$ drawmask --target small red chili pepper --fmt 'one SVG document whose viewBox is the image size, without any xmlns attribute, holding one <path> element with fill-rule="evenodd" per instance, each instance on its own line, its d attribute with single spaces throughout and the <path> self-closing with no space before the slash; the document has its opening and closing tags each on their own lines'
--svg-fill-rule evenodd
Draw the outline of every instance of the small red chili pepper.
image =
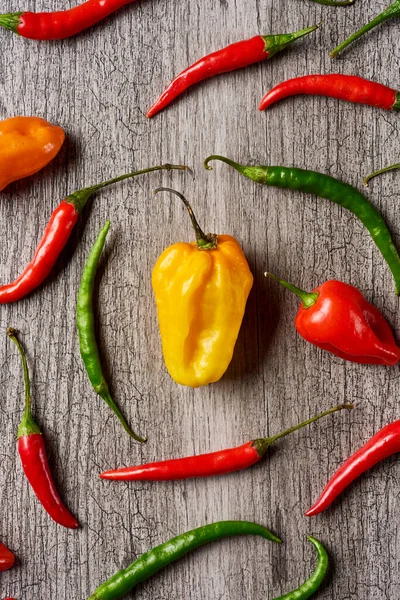
<svg viewBox="0 0 400 600">
<path fill-rule="evenodd" d="M 322 95 L 361 104 L 368 105 L 388 110 L 400 111 L 400 93 L 384 85 L 356 76 L 337 74 L 330 74 L 328 75 L 309 75 L 290 79 L 279 84 L 270 90 L 263 98 L 258 109 L 261 111 L 266 109 L 276 102 L 284 98 L 296 95 Z"/>
<path fill-rule="evenodd" d="M 0 25 L 26 38 L 38 40 L 45 40 L 64 39 L 73 36 L 82 31 L 92 26 L 120 8 L 132 2 L 134 0 L 87 0 L 87 1 L 71 9 L 54 12 L 18 12 L 0 15 Z"/>
<path fill-rule="evenodd" d="M 13 566 L 15 561 L 15 557 L 13 553 L 2 543 L 0 541 L 0 573 L 9 569 Z"/>
<path fill-rule="evenodd" d="M 234 43 L 203 57 L 176 76 L 152 107 L 148 111 L 146 116 L 150 118 L 166 107 L 175 99 L 191 86 L 219 74 L 230 72 L 269 58 L 295 41 L 317 29 L 317 25 L 290 34 L 272 35 L 258 35 L 249 39 Z"/>
<path fill-rule="evenodd" d="M 252 440 L 238 447 L 218 451 L 201 455 L 169 460 L 107 471 L 100 474 L 100 478 L 107 480 L 149 480 L 153 481 L 174 480 L 222 475 L 247 468 L 258 462 L 266 453 L 268 449 L 275 441 L 292 433 L 303 427 L 337 411 L 344 409 L 352 409 L 354 405 L 344 404 L 330 409 L 283 432 L 274 436 Z"/>
<path fill-rule="evenodd" d="M 344 463 L 331 478 L 318 499 L 315 503 L 305 514 L 307 516 L 313 516 L 327 509 L 343 490 L 362 474 L 381 461 L 400 451 L 400 420 L 398 420 L 384 427 L 377 433 L 361 448 L 344 462 Z"/>
<path fill-rule="evenodd" d="M 304 339 L 320 348 L 348 361 L 364 364 L 381 364 L 393 366 L 399 363 L 400 357 L 400 349 L 396 344 L 390 327 L 378 309 L 368 302 L 357 288 L 349 284 L 334 280 L 327 281 L 314 289 L 312 293 L 305 292 L 293 285 L 269 273 L 264 274 L 272 278 L 297 295 L 302 301 L 295 320 L 295 325 L 298 332 Z"/>
<path fill-rule="evenodd" d="M 67 528 L 76 529 L 80 526 L 77 521 L 63 504 L 54 484 L 48 462 L 42 434 L 39 427 L 33 418 L 31 410 L 30 379 L 25 354 L 13 328 L 7 328 L 7 335 L 16 345 L 21 356 L 24 374 L 25 390 L 25 409 L 18 430 L 18 450 L 24 472 L 37 497 L 47 512 L 54 521 Z"/>
<path fill-rule="evenodd" d="M 23 298 L 39 286 L 47 277 L 50 273 L 69 238 L 82 210 L 91 196 L 96 192 L 108 186 L 123 180 L 153 171 L 178 169 L 187 171 L 187 167 L 167 164 L 145 169 L 124 175 L 96 185 L 74 192 L 61 202 L 52 214 L 49 222 L 32 260 L 18 278 L 11 283 L 0 287 L 0 304 L 15 302 Z"/>
</svg>

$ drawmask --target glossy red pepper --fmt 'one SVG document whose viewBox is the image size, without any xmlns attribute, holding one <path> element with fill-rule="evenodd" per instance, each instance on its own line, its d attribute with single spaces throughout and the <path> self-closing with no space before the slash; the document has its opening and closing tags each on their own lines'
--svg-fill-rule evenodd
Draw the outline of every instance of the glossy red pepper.
<svg viewBox="0 0 400 600">
<path fill-rule="evenodd" d="M 314 289 L 312 293 L 305 292 L 293 285 L 267 272 L 265 275 L 271 277 L 298 296 L 302 301 L 295 320 L 295 325 L 298 332 L 304 339 L 320 348 L 349 361 L 364 364 L 382 364 L 392 366 L 398 364 L 400 357 L 400 349 L 396 344 L 390 327 L 379 310 L 367 301 L 358 289 L 348 284 L 334 280 L 327 281 Z"/>
<path fill-rule="evenodd" d="M 88 0 L 73 8 L 62 11 L 52 12 L 18 12 L 0 15 L 0 25 L 26 38 L 38 40 L 45 40 L 64 39 L 73 36 L 82 31 L 90 27 L 127 4 L 133 2 L 133 0 Z"/>
<path fill-rule="evenodd" d="M 90 197 L 96 192 L 110 185 L 128 178 L 154 171 L 175 169 L 182 170 L 188 169 L 183 166 L 172 165 L 168 164 L 149 168 L 127 174 L 93 186 L 75 192 L 62 201 L 52 214 L 43 236 L 31 261 L 20 276 L 13 282 L 0 287 L 0 304 L 18 301 L 33 291 L 47 278 L 66 244 L 77 221 L 79 216 Z"/>
<path fill-rule="evenodd" d="M 279 84 L 270 90 L 263 98 L 259 107 L 261 111 L 266 109 L 276 102 L 284 98 L 296 95 L 322 95 L 361 104 L 368 105 L 388 110 L 400 111 L 400 92 L 379 83 L 364 79 L 360 77 L 340 74 L 329 74 L 327 75 L 309 75 L 290 79 Z"/>
<path fill-rule="evenodd" d="M 297 32 L 289 34 L 257 36 L 230 45 L 205 56 L 177 75 L 145 115 L 150 118 L 162 110 L 191 86 L 211 77 L 236 70 L 269 58 L 286 47 L 294 41 L 315 30 L 319 26 L 313 26 Z"/>
<path fill-rule="evenodd" d="M 0 541 L 0 573 L 9 569 L 13 566 L 15 561 L 15 557 L 13 553 L 2 543 Z"/>
<path fill-rule="evenodd" d="M 24 472 L 37 497 L 47 512 L 54 521 L 67 528 L 76 529 L 80 525 L 64 505 L 55 487 L 48 462 L 42 434 L 39 427 L 33 418 L 31 410 L 30 379 L 25 354 L 13 328 L 7 328 L 7 336 L 16 344 L 22 360 L 25 386 L 25 409 L 18 430 L 18 450 Z"/>
<path fill-rule="evenodd" d="M 400 419 L 383 428 L 370 439 L 366 444 L 350 457 L 345 462 L 334 474 L 313 506 L 305 512 L 306 516 L 313 516 L 327 509 L 345 488 L 363 473 L 381 461 L 400 451 Z"/>
<path fill-rule="evenodd" d="M 352 405 L 345 404 L 335 407 L 307 420 L 302 423 L 274 436 L 252 440 L 240 446 L 211 453 L 151 463 L 145 465 L 122 468 L 105 472 L 100 475 L 101 479 L 112 480 L 149 480 L 153 481 L 174 480 L 222 475 L 247 468 L 258 462 L 266 453 L 271 444 L 301 428 L 339 410 L 353 408 Z"/>
</svg>

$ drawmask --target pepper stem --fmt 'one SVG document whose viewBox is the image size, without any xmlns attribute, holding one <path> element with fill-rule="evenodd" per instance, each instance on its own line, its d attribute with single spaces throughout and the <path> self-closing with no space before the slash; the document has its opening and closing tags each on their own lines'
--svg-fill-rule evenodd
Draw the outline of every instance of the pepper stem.
<svg viewBox="0 0 400 600">
<path fill-rule="evenodd" d="M 217 234 L 205 234 L 201 228 L 187 199 L 180 193 L 173 189 L 164 187 L 161 187 L 154 190 L 154 194 L 161 192 L 169 192 L 177 196 L 181 199 L 185 206 L 189 214 L 195 234 L 198 248 L 202 250 L 211 250 L 217 248 Z"/>
<path fill-rule="evenodd" d="M 301 289 L 274 275 L 268 272 L 265 272 L 264 275 L 271 278 L 279 283 L 283 286 L 288 289 L 301 299 L 305 308 L 307 309 L 313 306 L 316 302 L 319 296 L 319 292 L 306 292 Z"/>
<path fill-rule="evenodd" d="M 212 167 L 208 163 L 213 160 L 218 160 L 223 162 L 227 164 L 232 167 L 240 173 L 256 182 L 263 184 L 268 184 L 268 167 L 262 166 L 249 166 L 241 165 L 232 160 L 222 156 L 218 155 L 211 155 L 204 160 L 203 166 L 208 170 L 212 170 Z"/>
<path fill-rule="evenodd" d="M 363 184 L 367 187 L 368 187 L 370 180 L 377 176 L 390 171 L 392 170 L 399 169 L 400 167 L 400 163 L 397 163 L 381 169 L 377 171 L 376 171 L 369 175 L 363 180 Z"/>
<path fill-rule="evenodd" d="M 341 52 L 349 45 L 353 42 L 361 37 L 369 31 L 389 19 L 396 16 L 400 16 L 400 0 L 396 0 L 394 3 L 387 8 L 371 21 L 364 26 L 356 32 L 350 36 L 343 42 L 339 45 L 330 53 L 330 57 L 333 58 L 337 56 Z"/>
<path fill-rule="evenodd" d="M 183 170 L 190 171 L 189 167 L 181 165 L 164 164 L 128 173 L 89 187 L 77 191 L 69 195 L 66 199 L 66 201 L 74 205 L 77 212 L 81 212 L 90 197 L 96 192 L 104 188 L 126 179 L 129 179 L 137 176 L 155 171 L 166 170 L 168 171 L 173 170 Z"/>
<path fill-rule="evenodd" d="M 20 24 L 20 17 L 24 12 L 16 12 L 14 13 L 0 14 L 0 26 L 10 30 L 15 33 L 18 33 L 18 27 Z"/>
<path fill-rule="evenodd" d="M 342 0 L 338 1 L 330 0 L 313 0 L 314 2 L 322 5 L 331 6 L 349 6 L 353 4 L 355 0 Z"/>
<path fill-rule="evenodd" d="M 345 409 L 350 410 L 354 408 L 354 404 L 342 404 L 321 413 L 313 417 L 274 436 L 266 438 L 261 438 L 254 441 L 253 445 L 260 457 L 263 456 L 270 446 L 279 439 L 285 437 L 298 430 L 312 423 L 317 421 L 322 418 L 334 413 Z"/>
<path fill-rule="evenodd" d="M 28 436 L 32 434 L 41 434 L 40 428 L 36 423 L 33 418 L 31 410 L 31 398 L 30 381 L 25 352 L 20 342 L 16 336 L 16 330 L 10 327 L 9 327 L 6 332 L 8 336 L 15 344 L 21 356 L 24 376 L 25 394 L 25 409 L 20 423 L 18 429 L 18 439 L 23 436 Z"/>
<path fill-rule="evenodd" d="M 295 41 L 309 34 L 319 28 L 320 24 L 311 26 L 293 33 L 286 34 L 270 35 L 265 35 L 261 36 L 265 42 L 265 46 L 264 51 L 268 53 L 268 58 L 269 58 L 278 52 L 284 49 Z"/>
</svg>

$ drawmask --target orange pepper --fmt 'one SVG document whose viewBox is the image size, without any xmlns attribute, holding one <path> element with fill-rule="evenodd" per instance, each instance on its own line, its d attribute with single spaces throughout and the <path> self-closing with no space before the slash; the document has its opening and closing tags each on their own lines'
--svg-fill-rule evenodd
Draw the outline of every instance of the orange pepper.
<svg viewBox="0 0 400 600">
<path fill-rule="evenodd" d="M 62 128 L 51 124 L 41 118 L 35 117 L 13 117 L 0 122 L 0 191 L 12 182 L 36 173 L 49 163 L 58 153 L 65 139 L 65 134 Z"/>
<path fill-rule="evenodd" d="M 196 243 L 176 243 L 164 250 L 155 264 L 152 275 L 152 284 L 156 302 L 165 363 L 170 375 L 177 383 L 192 387 L 204 386 L 220 379 L 225 372 L 231 360 L 245 310 L 246 302 L 253 283 L 253 277 L 240 245 L 232 236 L 210 234 L 206 236 L 197 223 L 190 205 L 182 195 L 167 188 L 160 188 L 156 191 L 170 191 L 178 195 L 184 202 L 189 212 L 196 235 Z"/>
</svg>

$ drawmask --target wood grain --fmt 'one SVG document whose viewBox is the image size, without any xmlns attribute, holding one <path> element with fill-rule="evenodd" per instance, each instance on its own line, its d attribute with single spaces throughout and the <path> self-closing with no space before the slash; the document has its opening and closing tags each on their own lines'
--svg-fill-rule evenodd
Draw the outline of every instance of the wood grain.
<svg viewBox="0 0 400 600">
<path fill-rule="evenodd" d="M 180 532 L 219 519 L 250 519 L 268 525 L 286 541 L 281 547 L 256 539 L 232 539 L 201 549 L 143 585 L 127 598 L 205 600 L 271 599 L 301 583 L 313 570 L 315 555 L 305 536 L 311 533 L 326 544 L 331 557 L 330 576 L 317 597 L 322 600 L 392 600 L 400 597 L 399 459 L 388 460 L 357 481 L 327 513 L 308 521 L 303 514 L 337 466 L 383 425 L 399 417 L 399 369 L 347 364 L 303 342 L 292 327 L 298 301 L 262 275 L 266 268 L 309 289 L 330 277 L 352 282 L 383 311 L 399 336 L 400 317 L 390 273 L 366 231 L 350 214 L 322 199 L 258 186 L 218 163 L 212 172 L 203 171 L 202 159 L 216 151 L 244 162 L 293 165 L 327 172 L 361 188 L 362 177 L 372 170 L 399 160 L 399 115 L 318 97 L 288 99 L 262 115 L 256 108 L 266 89 L 286 78 L 309 73 L 340 72 L 359 75 L 399 87 L 398 25 L 395 21 L 379 28 L 332 63 L 327 52 L 387 3 L 358 1 L 349 9 L 321 7 L 308 0 L 205 1 L 144 0 L 127 7 L 78 37 L 61 42 L 37 43 L 0 31 L 0 117 L 35 114 L 64 126 L 68 138 L 60 155 L 41 173 L 7 188 L 0 196 L 0 281 L 7 282 L 16 276 L 30 258 L 51 211 L 67 193 L 125 171 L 165 162 L 184 162 L 194 168 L 195 178 L 178 173 L 146 176 L 99 193 L 86 210 L 52 276 L 37 292 L 18 304 L 0 307 L 0 332 L 10 324 L 20 330 L 28 352 L 33 384 L 35 414 L 43 429 L 59 489 L 83 527 L 79 532 L 66 532 L 50 521 L 32 494 L 16 456 L 15 436 L 23 401 L 22 375 L 18 356 L 4 334 L 0 338 L 0 537 L 18 556 L 18 566 L 0 577 L 0 595 L 23 600 L 82 600 L 117 569 L 128 565 L 138 554 Z M 207 230 L 233 234 L 242 242 L 256 280 L 231 366 L 222 381 L 205 389 L 192 390 L 174 385 L 164 368 L 149 275 L 157 256 L 169 243 L 193 237 L 185 209 L 169 197 L 153 197 L 152 190 L 163 183 L 186 193 Z M 280 442 L 265 461 L 247 472 L 209 480 L 153 484 L 111 484 L 97 479 L 103 468 L 218 449 L 278 431 L 341 401 L 357 403 L 353 414 L 340 414 Z M 205 53 L 254 34 L 290 32 L 323 20 L 323 28 L 268 62 L 210 80 L 187 93 L 152 121 L 145 120 L 145 111 L 175 74 Z M 131 443 L 114 417 L 90 388 L 79 354 L 74 313 L 78 282 L 87 253 L 106 217 L 112 222 L 97 288 L 98 335 L 113 393 L 135 429 L 150 436 L 146 447 Z M 398 175 L 393 173 L 373 182 L 368 195 L 383 212 L 400 246 Z M 65 0 L 2 0 L 1 11 L 67 8 L 76 2 Z"/>
</svg>

